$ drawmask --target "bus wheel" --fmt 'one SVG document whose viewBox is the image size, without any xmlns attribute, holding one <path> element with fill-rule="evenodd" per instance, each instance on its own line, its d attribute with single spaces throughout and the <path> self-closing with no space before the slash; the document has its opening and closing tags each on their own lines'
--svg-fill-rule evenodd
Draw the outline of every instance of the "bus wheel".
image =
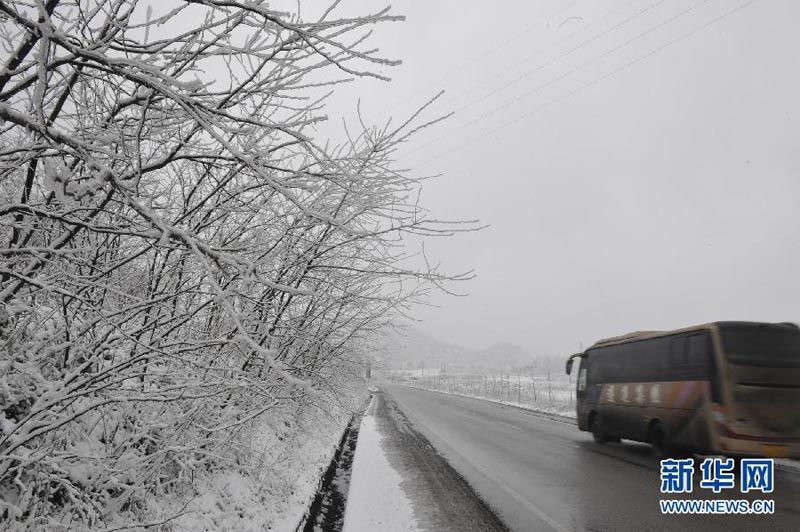
<svg viewBox="0 0 800 532">
<path fill-rule="evenodd" d="M 659 460 L 671 457 L 672 455 L 672 451 L 668 444 L 666 432 L 662 424 L 656 421 L 650 428 L 649 437 L 649 441 L 653 448 L 655 456 Z"/>
<path fill-rule="evenodd" d="M 593 414 L 590 423 L 590 429 L 593 436 L 594 442 L 600 444 L 604 444 L 610 440 L 603 430 L 602 427 L 599 414 Z"/>
</svg>

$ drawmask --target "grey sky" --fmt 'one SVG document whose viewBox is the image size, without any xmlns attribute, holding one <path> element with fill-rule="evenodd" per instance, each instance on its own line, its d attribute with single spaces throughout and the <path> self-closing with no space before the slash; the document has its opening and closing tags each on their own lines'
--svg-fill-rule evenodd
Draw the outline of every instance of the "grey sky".
<svg viewBox="0 0 800 532">
<path fill-rule="evenodd" d="M 726 1 L 581 1 L 544 25 L 536 25 L 574 2 L 563 1 L 423 2 L 395 1 L 393 11 L 407 16 L 407 22 L 379 27 L 373 40 L 388 56 L 404 60 L 404 66 L 385 70 L 394 78 L 390 85 L 366 79 L 345 87 L 332 102 L 333 109 L 347 109 L 358 96 L 368 118 L 388 109 L 398 118 L 442 88 L 448 98 L 483 83 L 469 95 L 437 108 L 443 112 L 480 99 L 437 128 L 411 141 L 404 162 L 420 173 L 444 173 L 424 187 L 423 203 L 441 218 L 478 218 L 492 226 L 482 232 L 429 243 L 426 249 L 452 271 L 474 268 L 478 278 L 461 288 L 471 293 L 467 298 L 434 297 L 439 308 L 418 309 L 422 329 L 445 340 L 475 346 L 509 340 L 540 354 L 567 354 L 599 338 L 640 329 L 664 329 L 720 319 L 800 320 L 800 226 L 798 222 L 799 173 L 800 61 L 798 57 L 800 5 L 788 0 L 758 0 L 591 86 L 582 87 L 748 2 Z M 517 118 L 517 122 L 450 154 L 428 160 Z M 346 1 L 345 12 L 376 8 L 374 2 Z M 505 90 L 480 98 L 528 71 L 533 72 Z M 430 84 L 478 58 L 470 67 L 438 83 Z M 515 103 L 470 124 L 475 118 L 516 99 Z M 510 66 L 542 50 L 546 50 L 514 69 Z M 591 61 L 633 38 L 628 46 Z M 605 33 L 571 53 L 565 53 L 601 33 Z M 419 148 L 447 133 L 447 138 Z"/>
</svg>

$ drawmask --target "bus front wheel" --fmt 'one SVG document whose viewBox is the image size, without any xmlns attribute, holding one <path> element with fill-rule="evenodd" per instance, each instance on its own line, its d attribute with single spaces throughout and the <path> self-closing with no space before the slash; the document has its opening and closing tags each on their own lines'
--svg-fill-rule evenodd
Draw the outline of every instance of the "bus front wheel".
<svg viewBox="0 0 800 532">
<path fill-rule="evenodd" d="M 608 442 L 609 438 L 607 434 L 603 430 L 599 414 L 593 414 L 591 418 L 590 425 L 590 429 L 595 443 L 600 444 L 604 444 Z"/>
<path fill-rule="evenodd" d="M 656 421 L 650 428 L 649 441 L 653 447 L 654 453 L 658 460 L 671 457 L 673 455 L 673 451 L 668 443 L 668 438 L 665 430 L 662 424 Z"/>
</svg>

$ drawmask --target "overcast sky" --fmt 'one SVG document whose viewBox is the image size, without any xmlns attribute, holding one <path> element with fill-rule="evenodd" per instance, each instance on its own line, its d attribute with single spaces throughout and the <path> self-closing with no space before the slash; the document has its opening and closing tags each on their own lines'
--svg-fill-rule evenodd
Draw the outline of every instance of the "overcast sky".
<svg viewBox="0 0 800 532">
<path fill-rule="evenodd" d="M 359 96 L 367 118 L 403 117 L 441 88 L 447 91 L 439 112 L 460 109 L 453 118 L 409 142 L 403 162 L 418 174 L 444 174 L 424 187 L 423 203 L 439 217 L 456 219 L 479 218 L 491 227 L 480 232 L 427 243 L 427 250 L 452 271 L 475 269 L 476 279 L 460 287 L 469 297 L 434 296 L 436 307 L 416 310 L 421 329 L 444 340 L 476 348 L 500 341 L 516 342 L 536 354 L 568 354 L 601 338 L 642 329 L 668 329 L 715 320 L 800 321 L 800 178 L 800 58 L 800 4 L 789 0 L 660 1 L 656 0 L 437 2 L 395 1 L 392 10 L 407 17 L 406 22 L 378 27 L 373 40 L 388 56 L 404 60 L 403 66 L 385 70 L 393 82 L 360 81 L 341 89 L 331 103 L 334 110 L 351 108 Z M 344 0 L 346 13 L 376 9 L 373 1 Z"/>
</svg>

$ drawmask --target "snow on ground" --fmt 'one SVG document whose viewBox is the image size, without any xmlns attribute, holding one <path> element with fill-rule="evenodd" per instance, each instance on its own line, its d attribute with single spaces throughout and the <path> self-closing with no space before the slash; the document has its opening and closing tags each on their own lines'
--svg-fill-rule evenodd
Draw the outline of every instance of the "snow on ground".
<svg viewBox="0 0 800 532">
<path fill-rule="evenodd" d="M 412 532 L 420 530 L 414 517 L 411 502 L 400 486 L 402 479 L 401 475 L 393 468 L 385 454 L 382 444 L 383 436 L 378 429 L 374 415 L 374 396 L 361 424 L 356 449 L 345 514 L 343 532 Z"/>
<path fill-rule="evenodd" d="M 160 522 L 184 511 L 181 516 L 168 522 L 165 529 L 177 532 L 200 531 L 234 531 L 238 532 L 263 531 L 294 532 L 303 519 L 316 492 L 321 477 L 328 466 L 350 417 L 350 410 L 330 404 L 327 408 L 309 408 L 276 413 L 252 430 L 246 440 L 249 452 L 245 461 L 212 471 L 197 471 L 191 482 L 186 482 L 173 492 L 147 500 L 147 511 L 152 517 L 151 522 Z"/>
</svg>

